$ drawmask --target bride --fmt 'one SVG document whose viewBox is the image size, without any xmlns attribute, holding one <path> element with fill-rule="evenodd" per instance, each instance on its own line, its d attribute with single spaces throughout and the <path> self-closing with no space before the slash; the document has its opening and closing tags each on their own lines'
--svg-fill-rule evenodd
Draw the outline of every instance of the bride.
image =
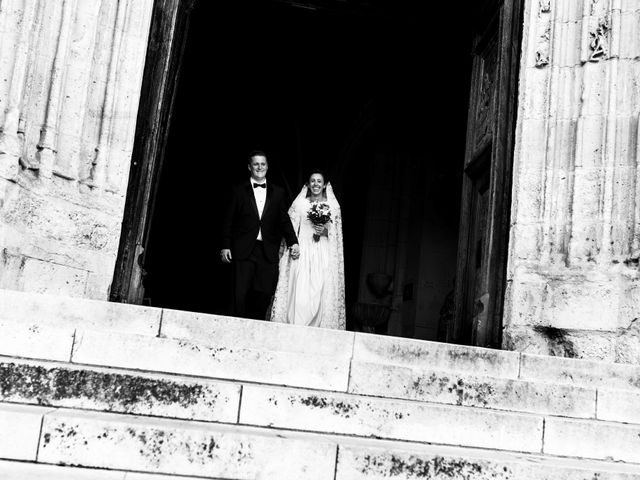
<svg viewBox="0 0 640 480">
<path fill-rule="evenodd" d="M 293 324 L 338 329 L 345 329 L 344 263 L 342 237 L 342 223 L 340 207 L 330 184 L 325 182 L 325 175 L 317 170 L 312 172 L 307 183 L 292 204 L 288 212 L 299 240 L 300 256 L 295 260 L 285 252 L 280 261 L 278 282 L 271 314 L 271 321 Z M 308 217 L 310 209 L 316 203 L 329 205 L 330 213 L 330 220 L 322 225 L 315 225 Z"/>
</svg>

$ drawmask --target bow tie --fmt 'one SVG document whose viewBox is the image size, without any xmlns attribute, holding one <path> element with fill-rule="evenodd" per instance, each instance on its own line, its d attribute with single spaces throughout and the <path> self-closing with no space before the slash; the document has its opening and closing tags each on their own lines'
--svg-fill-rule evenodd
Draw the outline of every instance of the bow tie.
<svg viewBox="0 0 640 480">
<path fill-rule="evenodd" d="M 266 184 L 265 183 L 261 184 L 255 183 L 253 185 L 254 190 L 256 188 L 266 188 Z"/>
</svg>

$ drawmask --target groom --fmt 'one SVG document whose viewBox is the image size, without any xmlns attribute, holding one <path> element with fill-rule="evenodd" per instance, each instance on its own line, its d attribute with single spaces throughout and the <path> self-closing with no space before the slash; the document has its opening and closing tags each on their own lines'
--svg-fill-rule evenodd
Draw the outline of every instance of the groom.
<svg viewBox="0 0 640 480">
<path fill-rule="evenodd" d="M 252 178 L 236 187 L 233 191 L 230 205 L 222 225 L 222 240 L 221 261 L 232 264 L 232 314 L 239 317 L 265 319 L 268 306 L 275 291 L 278 275 L 279 248 L 283 236 L 290 249 L 290 254 L 295 260 L 299 255 L 298 241 L 288 214 L 286 196 L 283 189 L 266 180 L 268 165 L 265 153 L 261 151 L 252 151 L 249 157 L 248 169 Z"/>
</svg>

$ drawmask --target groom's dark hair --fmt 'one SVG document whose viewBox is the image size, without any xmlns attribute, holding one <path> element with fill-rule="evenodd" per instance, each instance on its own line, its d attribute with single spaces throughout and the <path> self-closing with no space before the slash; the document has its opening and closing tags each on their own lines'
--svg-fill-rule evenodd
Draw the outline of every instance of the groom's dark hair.
<svg viewBox="0 0 640 480">
<path fill-rule="evenodd" d="M 249 153 L 248 162 L 250 164 L 253 157 L 258 156 L 262 156 L 266 158 L 267 158 L 267 156 L 264 151 L 260 150 L 253 150 Z"/>
</svg>

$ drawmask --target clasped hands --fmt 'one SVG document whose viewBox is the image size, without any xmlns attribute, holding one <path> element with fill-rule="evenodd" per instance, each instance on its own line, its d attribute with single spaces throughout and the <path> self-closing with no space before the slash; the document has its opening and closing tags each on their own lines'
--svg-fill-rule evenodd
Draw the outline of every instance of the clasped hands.
<svg viewBox="0 0 640 480">
<path fill-rule="evenodd" d="M 221 259 L 223 263 L 231 263 L 232 257 L 230 249 L 222 249 L 220 253 L 221 255 Z M 295 244 L 290 247 L 290 256 L 294 259 L 298 259 L 300 255 L 299 244 Z"/>
</svg>

